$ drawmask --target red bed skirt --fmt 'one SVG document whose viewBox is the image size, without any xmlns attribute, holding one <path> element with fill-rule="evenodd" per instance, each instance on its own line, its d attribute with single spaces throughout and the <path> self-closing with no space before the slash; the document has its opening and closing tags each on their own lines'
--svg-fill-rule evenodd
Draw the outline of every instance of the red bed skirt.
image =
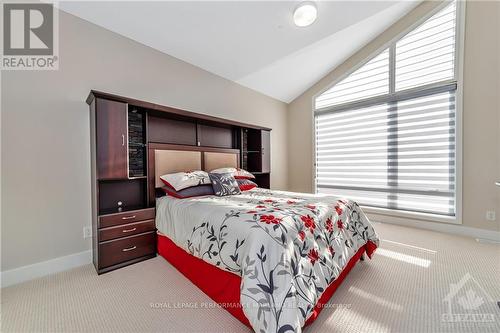
<svg viewBox="0 0 500 333">
<path fill-rule="evenodd" d="M 251 326 L 243 311 L 240 301 L 240 293 L 241 277 L 218 268 L 188 253 L 174 243 L 166 236 L 158 234 L 158 253 L 213 300 L 219 304 L 244 324 L 251 328 Z M 369 241 L 364 247 L 360 248 L 356 254 L 352 257 L 345 268 L 338 277 L 323 293 L 314 309 L 313 313 L 307 320 L 305 325 L 312 323 L 318 316 L 324 306 L 329 300 L 352 268 L 358 261 L 365 252 L 371 259 L 372 253 L 376 250 L 376 245 Z"/>
</svg>

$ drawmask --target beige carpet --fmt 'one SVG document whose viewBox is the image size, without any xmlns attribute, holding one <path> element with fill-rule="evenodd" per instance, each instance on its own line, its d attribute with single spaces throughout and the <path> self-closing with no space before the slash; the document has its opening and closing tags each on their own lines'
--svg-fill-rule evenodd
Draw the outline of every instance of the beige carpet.
<svg viewBox="0 0 500 333">
<path fill-rule="evenodd" d="M 376 223 L 376 229 L 383 240 L 381 247 L 373 260 L 357 264 L 331 300 L 332 306 L 324 309 L 314 324 L 307 328 L 305 332 L 500 332 L 500 310 L 496 303 L 500 298 L 500 246 L 491 244 L 481 244 L 472 239 L 428 231 Z M 158 257 L 98 277 L 90 265 L 7 288 L 2 290 L 2 332 L 48 331 L 73 332 L 251 332 L 221 308 L 183 309 L 150 307 L 152 303 L 175 305 L 182 302 L 201 306 L 211 303 L 209 299 L 162 258 Z M 463 278 L 465 283 L 451 303 L 452 314 L 476 314 L 462 318 L 476 321 L 466 323 L 442 321 L 442 314 L 449 311 L 444 299 L 449 292 L 451 283 L 457 283 Z M 467 272 L 473 277 L 467 280 Z"/>
</svg>

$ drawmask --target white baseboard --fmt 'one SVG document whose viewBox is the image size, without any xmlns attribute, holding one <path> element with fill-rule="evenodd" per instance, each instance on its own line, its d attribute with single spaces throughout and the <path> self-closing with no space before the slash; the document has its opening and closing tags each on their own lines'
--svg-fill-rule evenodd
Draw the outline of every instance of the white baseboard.
<svg viewBox="0 0 500 333">
<path fill-rule="evenodd" d="M 69 255 L 34 264 L 21 267 L 1 272 L 1 288 L 48 275 L 60 272 L 88 264 L 92 262 L 92 255 L 91 250 L 81 252 Z"/>
<path fill-rule="evenodd" d="M 456 224 L 434 222 L 389 216 L 374 214 L 367 214 L 371 220 L 378 222 L 400 225 L 429 230 L 458 235 L 468 237 L 475 238 L 479 241 L 486 243 L 500 243 L 500 232 L 498 231 L 475 228 Z"/>
</svg>

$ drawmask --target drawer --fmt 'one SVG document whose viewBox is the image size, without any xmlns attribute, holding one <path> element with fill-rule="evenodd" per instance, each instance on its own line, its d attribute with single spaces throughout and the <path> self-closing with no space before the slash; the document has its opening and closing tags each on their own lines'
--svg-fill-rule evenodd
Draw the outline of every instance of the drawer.
<svg viewBox="0 0 500 333">
<path fill-rule="evenodd" d="M 105 228 L 99 230 L 99 240 L 100 242 L 118 238 L 129 236 L 155 230 L 155 220 L 148 220 L 140 222 L 126 224 Z"/>
<path fill-rule="evenodd" d="M 118 225 L 126 224 L 140 221 L 154 219 L 155 217 L 155 208 L 147 208 L 149 209 L 144 209 L 124 212 L 106 215 L 101 215 L 99 218 L 99 227 L 102 228 Z"/>
<path fill-rule="evenodd" d="M 134 236 L 103 242 L 99 244 L 99 269 L 124 262 L 130 260 L 155 253 L 156 249 L 156 232 L 148 232 L 150 233 L 141 234 Z"/>
</svg>

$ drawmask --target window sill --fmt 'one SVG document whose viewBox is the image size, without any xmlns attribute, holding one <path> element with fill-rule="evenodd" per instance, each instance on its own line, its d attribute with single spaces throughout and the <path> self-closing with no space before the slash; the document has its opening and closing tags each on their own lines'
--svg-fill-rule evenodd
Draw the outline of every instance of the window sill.
<svg viewBox="0 0 500 333">
<path fill-rule="evenodd" d="M 430 222 L 446 223 L 451 224 L 461 224 L 460 220 L 456 217 L 449 217 L 426 213 L 403 211 L 389 209 L 372 207 L 365 206 L 361 206 L 362 210 L 369 216 L 377 217 L 373 219 L 381 222 L 385 222 L 383 217 L 392 218 L 404 218 L 414 220 L 418 220 Z"/>
</svg>

